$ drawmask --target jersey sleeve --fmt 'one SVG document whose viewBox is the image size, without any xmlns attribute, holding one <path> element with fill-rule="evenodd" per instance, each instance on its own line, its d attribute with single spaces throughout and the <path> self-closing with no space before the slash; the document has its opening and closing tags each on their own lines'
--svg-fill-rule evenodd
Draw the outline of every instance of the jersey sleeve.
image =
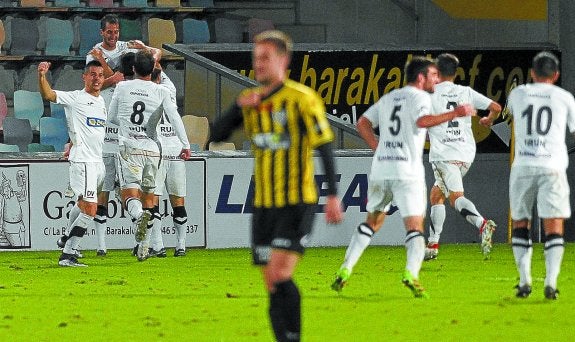
<svg viewBox="0 0 575 342">
<path fill-rule="evenodd" d="M 431 96 L 425 92 L 421 92 L 418 96 L 415 97 L 414 105 L 415 111 L 415 119 L 416 119 L 423 116 L 432 114 L 432 105 Z"/>
<path fill-rule="evenodd" d="M 118 100 L 119 92 L 120 94 L 122 88 L 120 82 L 115 88 L 112 97 L 108 110 L 107 122 L 112 123 L 112 124 L 117 126 L 119 125 L 118 114 Z"/>
<path fill-rule="evenodd" d="M 471 103 L 475 109 L 486 110 L 493 101 L 484 95 L 469 87 Z"/>
<path fill-rule="evenodd" d="M 378 113 L 380 107 L 381 109 L 382 105 L 383 98 L 378 101 L 372 105 L 361 115 L 370 121 L 373 128 L 377 128 L 379 125 Z"/>
<path fill-rule="evenodd" d="M 313 148 L 324 144 L 333 141 L 334 135 L 327 118 L 325 106 L 320 97 L 316 94 L 309 94 L 308 96 L 304 97 L 305 101 L 300 109 L 301 111 L 303 108 L 304 119 L 310 144 Z"/>
<path fill-rule="evenodd" d="M 160 87 L 164 96 L 162 103 L 163 108 L 165 113 L 173 127 L 176 134 L 182 144 L 182 148 L 189 149 L 190 145 L 187 136 L 183 123 L 177 109 L 175 94 L 174 95 L 165 87 Z"/>
<path fill-rule="evenodd" d="M 575 133 L 575 98 L 569 93 L 567 96 L 567 111 L 568 109 L 567 116 L 567 126 L 569 130 L 570 133 Z"/>
<path fill-rule="evenodd" d="M 55 90 L 56 96 L 56 102 L 57 104 L 61 104 L 65 106 L 68 106 L 76 102 L 77 97 L 77 93 L 74 91 L 68 92 L 70 91 L 63 91 Z"/>
</svg>

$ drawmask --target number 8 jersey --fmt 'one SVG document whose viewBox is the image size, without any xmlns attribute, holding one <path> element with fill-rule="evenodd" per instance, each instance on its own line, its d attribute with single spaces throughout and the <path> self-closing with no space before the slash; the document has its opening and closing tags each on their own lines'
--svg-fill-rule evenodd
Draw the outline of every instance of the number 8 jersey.
<svg viewBox="0 0 575 342">
<path fill-rule="evenodd" d="M 557 86 L 544 83 L 533 83 L 519 86 L 512 91 L 508 98 L 508 107 L 513 115 L 515 143 L 515 154 L 513 166 L 531 166 L 547 168 L 564 171 L 568 165 L 568 158 L 565 140 L 565 132 L 568 127 L 570 132 L 575 131 L 575 101 L 573 95 L 567 91 Z"/>
<path fill-rule="evenodd" d="M 380 134 L 378 145 L 373 158 L 370 179 L 378 180 L 395 179 L 421 179 L 425 176 L 422 157 L 425 139 L 426 129 L 417 127 L 416 122 L 419 117 L 431 113 L 431 99 L 429 93 L 411 86 L 406 86 L 400 89 L 395 90 L 383 96 L 363 114 L 372 124 L 373 129 L 379 127 Z"/>
<path fill-rule="evenodd" d="M 150 151 L 159 152 L 159 150 L 156 127 L 162 115 L 162 111 L 156 111 L 162 104 L 164 111 L 169 118 L 171 122 L 176 122 L 176 117 L 180 117 L 177 111 L 176 101 L 167 88 L 159 85 L 147 80 L 135 79 L 134 80 L 124 81 L 117 84 L 110 106 L 109 113 L 109 119 L 111 123 L 119 125 L 119 144 L 138 149 Z M 184 147 L 188 148 L 189 145 L 183 124 L 173 126 Z"/>
</svg>

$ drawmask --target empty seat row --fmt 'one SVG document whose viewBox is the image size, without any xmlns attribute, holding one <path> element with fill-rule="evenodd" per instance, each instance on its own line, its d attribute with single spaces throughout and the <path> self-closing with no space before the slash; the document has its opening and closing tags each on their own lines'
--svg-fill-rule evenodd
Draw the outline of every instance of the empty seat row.
<svg viewBox="0 0 575 342">
<path fill-rule="evenodd" d="M 194 7 L 209 8 L 214 6 L 214 5 L 212 0 L 191 0 L 187 1 L 173 0 L 154 0 L 149 2 L 146 0 L 95 0 L 44 0 L 0 0 L 0 8 L 13 7 L 31 8 L 54 7 L 60 7 L 64 8 L 71 7 L 86 7 L 109 8 L 119 7 L 132 8 L 161 7 L 160 8 Z"/>
<path fill-rule="evenodd" d="M 40 121 L 39 141 L 42 146 L 34 145 L 32 147 L 33 151 L 37 151 L 41 150 L 48 151 L 64 151 L 64 147 L 69 139 L 66 122 L 64 118 L 42 117 Z M 3 144 L 18 146 L 20 152 L 25 152 L 29 151 L 29 147 L 33 142 L 34 132 L 28 119 L 11 117 L 6 117 L 3 122 Z M 3 148 L 9 149 L 14 147 L 3 146 Z"/>
<path fill-rule="evenodd" d="M 0 23 L 0 39 L 1 51 L 10 55 L 59 55 L 63 56 L 78 55 L 86 55 L 94 45 L 102 41 L 100 33 L 100 20 L 84 18 L 77 16 L 72 20 L 64 20 L 46 16 L 42 16 L 37 20 L 14 17 L 6 17 L 5 21 Z M 135 39 L 142 40 L 150 46 L 160 48 L 165 43 L 182 43 L 186 44 L 210 42 L 210 32 L 206 21 L 187 18 L 180 20 L 176 24 L 171 20 L 152 17 L 146 20 L 137 20 L 121 19 L 120 26 L 120 40 L 130 40 Z"/>
</svg>

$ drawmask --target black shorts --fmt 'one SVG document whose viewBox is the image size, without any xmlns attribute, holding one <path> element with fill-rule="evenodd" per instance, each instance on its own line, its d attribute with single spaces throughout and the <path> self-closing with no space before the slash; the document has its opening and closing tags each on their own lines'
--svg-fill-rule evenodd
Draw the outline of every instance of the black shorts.
<svg viewBox="0 0 575 342">
<path fill-rule="evenodd" d="M 301 204 L 279 208 L 254 208 L 254 212 L 252 218 L 252 247 L 253 263 L 257 265 L 265 265 L 269 260 L 272 249 L 280 249 L 297 252 L 303 254 L 306 241 L 308 235 L 311 231 L 315 214 L 315 205 Z"/>
</svg>

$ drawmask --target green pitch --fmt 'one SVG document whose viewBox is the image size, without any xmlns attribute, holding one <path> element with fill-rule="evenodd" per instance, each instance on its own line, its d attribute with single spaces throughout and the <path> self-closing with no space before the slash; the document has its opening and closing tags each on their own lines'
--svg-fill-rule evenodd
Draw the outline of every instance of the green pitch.
<svg viewBox="0 0 575 342">
<path fill-rule="evenodd" d="M 139 262 L 126 251 L 111 251 L 105 258 L 95 258 L 95 251 L 85 251 L 87 268 L 64 268 L 57 266 L 58 252 L 0 252 L 0 335 L 2 341 L 162 341 L 273 341 L 267 318 L 267 299 L 258 269 L 251 266 L 248 249 L 232 250 L 189 250 L 187 257 L 156 259 Z M 484 261 L 477 245 L 442 245 L 438 259 L 424 263 L 420 279 L 430 294 L 430 299 L 415 299 L 400 281 L 405 262 L 404 247 L 370 247 L 356 267 L 348 284 L 339 295 L 330 289 L 330 284 L 344 254 L 344 248 L 309 248 L 295 276 L 303 297 L 303 341 L 372 341 L 415 340 L 515 341 L 572 340 L 575 299 L 575 249 L 573 244 L 567 244 L 559 282 L 560 296 L 557 301 L 546 301 L 543 296 L 544 261 L 542 245 L 536 243 L 533 260 L 533 292 L 528 299 L 515 299 L 513 286 L 518 282 L 510 245 L 495 245 L 491 260 Z"/>
</svg>

